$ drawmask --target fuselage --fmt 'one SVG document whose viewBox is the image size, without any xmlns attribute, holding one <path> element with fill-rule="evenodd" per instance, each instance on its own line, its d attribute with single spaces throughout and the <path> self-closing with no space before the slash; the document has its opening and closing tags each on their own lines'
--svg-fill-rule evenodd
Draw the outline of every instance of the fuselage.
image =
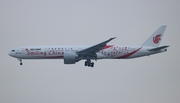
<svg viewBox="0 0 180 103">
<path fill-rule="evenodd" d="M 77 52 L 86 48 L 90 46 L 25 46 L 27 47 L 22 47 L 11 50 L 12 51 L 8 54 L 11 56 L 20 59 L 64 59 L 64 53 L 68 51 L 75 52 Z M 97 55 L 96 58 L 92 57 L 89 57 L 89 59 L 125 59 L 140 57 L 144 56 L 148 56 L 153 54 L 163 52 L 167 50 L 163 49 L 161 51 L 157 52 L 147 50 L 152 49 L 152 47 L 142 46 L 123 46 L 111 45 L 107 45 L 98 52 L 95 54 Z M 83 59 L 87 59 L 86 57 L 84 58 L 80 58 Z"/>
<path fill-rule="evenodd" d="M 106 59 L 124 59 L 135 58 L 145 56 L 147 56 L 158 53 L 165 52 L 169 46 L 159 46 L 160 42 L 162 39 L 162 37 L 166 28 L 166 26 L 164 25 L 162 25 L 141 45 L 139 46 L 126 46 L 112 45 L 108 45 L 106 44 L 117 37 L 113 37 L 109 39 L 91 46 L 28 46 L 17 48 L 13 50 L 9 53 L 9 55 L 16 58 L 20 61 L 20 65 L 22 65 L 22 59 L 64 59 L 64 64 L 74 64 L 79 61 L 84 59 L 86 60 L 84 64 L 86 66 L 90 67 L 94 67 L 94 62 L 91 62 L 91 60 Z"/>
</svg>

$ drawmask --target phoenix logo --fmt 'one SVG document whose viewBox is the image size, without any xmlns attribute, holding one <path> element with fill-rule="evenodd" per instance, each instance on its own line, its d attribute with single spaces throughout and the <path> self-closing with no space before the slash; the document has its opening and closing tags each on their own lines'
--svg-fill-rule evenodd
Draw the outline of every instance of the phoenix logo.
<svg viewBox="0 0 180 103">
<path fill-rule="evenodd" d="M 157 35 L 153 37 L 153 42 L 156 44 L 158 44 L 161 39 L 160 36 L 161 38 L 161 34 L 157 34 Z"/>
</svg>

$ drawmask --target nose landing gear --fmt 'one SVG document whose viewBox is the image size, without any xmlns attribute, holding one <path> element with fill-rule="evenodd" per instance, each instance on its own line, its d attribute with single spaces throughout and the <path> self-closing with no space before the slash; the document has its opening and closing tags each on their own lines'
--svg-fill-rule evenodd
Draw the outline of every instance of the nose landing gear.
<svg viewBox="0 0 180 103">
<path fill-rule="evenodd" d="M 20 61 L 20 65 L 23 65 L 22 60 L 23 59 L 17 59 Z"/>
<path fill-rule="evenodd" d="M 23 65 L 23 63 L 20 63 L 20 65 Z"/>
</svg>

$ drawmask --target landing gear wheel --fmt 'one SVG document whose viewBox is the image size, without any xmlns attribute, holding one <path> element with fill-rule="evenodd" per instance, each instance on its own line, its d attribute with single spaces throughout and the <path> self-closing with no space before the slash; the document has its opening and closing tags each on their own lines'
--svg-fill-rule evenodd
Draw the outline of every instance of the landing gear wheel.
<svg viewBox="0 0 180 103">
<path fill-rule="evenodd" d="M 23 63 L 20 63 L 20 65 L 23 65 Z"/>
<path fill-rule="evenodd" d="M 20 65 L 23 65 L 22 60 L 23 59 L 17 59 L 20 61 Z"/>
<path fill-rule="evenodd" d="M 85 64 L 83 65 L 90 67 L 94 67 L 94 62 L 92 62 L 89 60 L 85 61 Z"/>
<path fill-rule="evenodd" d="M 92 62 L 91 65 L 91 67 L 94 67 L 94 62 Z"/>
<path fill-rule="evenodd" d="M 92 66 L 91 65 L 91 63 L 88 63 L 88 67 Z"/>
<path fill-rule="evenodd" d="M 88 66 L 88 62 L 86 60 L 85 62 L 85 66 Z"/>
</svg>

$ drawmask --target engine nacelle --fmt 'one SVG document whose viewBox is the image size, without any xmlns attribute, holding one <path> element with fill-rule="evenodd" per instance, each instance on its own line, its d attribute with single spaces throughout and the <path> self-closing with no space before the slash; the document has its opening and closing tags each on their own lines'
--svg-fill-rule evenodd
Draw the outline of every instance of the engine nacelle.
<svg viewBox="0 0 180 103">
<path fill-rule="evenodd" d="M 74 52 L 69 51 L 65 51 L 64 54 L 64 64 L 74 64 L 78 61 L 77 60 L 76 58 L 79 56 Z"/>
</svg>

